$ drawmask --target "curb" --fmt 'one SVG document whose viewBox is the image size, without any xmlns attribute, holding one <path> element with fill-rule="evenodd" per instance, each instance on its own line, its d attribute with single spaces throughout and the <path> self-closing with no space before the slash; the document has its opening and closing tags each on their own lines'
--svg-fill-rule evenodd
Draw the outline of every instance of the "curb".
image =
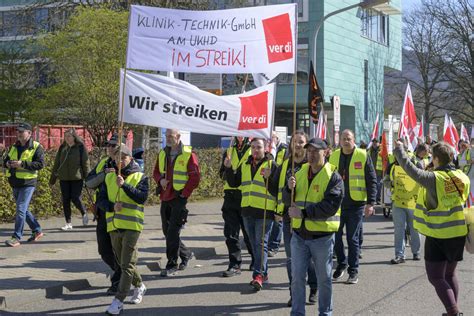
<svg viewBox="0 0 474 316">
<path fill-rule="evenodd" d="M 6 296 L 0 296 L 0 311 L 12 311 L 16 306 L 36 301 L 42 298 L 52 299 L 71 292 L 81 291 L 92 287 L 92 284 L 101 284 L 104 280 L 108 280 L 109 270 L 94 271 L 102 275 L 96 275 L 86 278 L 65 281 L 42 289 L 24 290 L 18 291 L 12 295 Z M 217 255 L 217 250 L 226 245 L 220 246 L 205 248 L 199 248 L 194 251 L 196 259 L 206 259 Z M 161 271 L 161 257 L 157 261 L 151 262 L 145 262 L 139 265 L 138 268 L 139 272 L 142 273 Z"/>
</svg>

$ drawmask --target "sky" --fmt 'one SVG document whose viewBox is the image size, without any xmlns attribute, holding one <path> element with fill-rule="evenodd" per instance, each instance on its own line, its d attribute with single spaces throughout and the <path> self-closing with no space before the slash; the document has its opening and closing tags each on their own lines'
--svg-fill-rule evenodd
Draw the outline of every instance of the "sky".
<svg viewBox="0 0 474 316">
<path fill-rule="evenodd" d="M 413 7 L 421 4 L 421 0 L 402 0 L 402 9 L 405 13 L 406 12 L 410 11 Z"/>
</svg>

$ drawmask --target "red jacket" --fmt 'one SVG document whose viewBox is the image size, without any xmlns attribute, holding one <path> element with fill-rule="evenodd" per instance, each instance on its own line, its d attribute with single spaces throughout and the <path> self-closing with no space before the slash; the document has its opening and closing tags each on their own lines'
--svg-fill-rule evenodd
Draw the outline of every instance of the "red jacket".
<svg viewBox="0 0 474 316">
<path fill-rule="evenodd" d="M 170 156 L 169 158 L 170 147 L 166 147 L 164 150 L 166 154 L 166 162 L 167 162 L 165 179 L 169 182 L 166 190 L 161 190 L 160 180 L 164 177 L 159 171 L 159 159 L 157 158 L 156 164 L 153 173 L 153 177 L 157 184 L 159 189 L 161 201 L 169 201 L 174 199 L 180 195 L 186 198 L 190 196 L 195 188 L 199 185 L 200 177 L 200 173 L 197 156 L 195 152 L 192 152 L 191 156 L 188 162 L 187 170 L 188 176 L 188 180 L 185 185 L 184 189 L 180 192 L 176 192 L 173 188 L 173 169 L 175 161 L 171 161 Z M 181 143 L 181 148 L 183 146 Z M 181 154 L 181 151 L 178 153 Z"/>
</svg>

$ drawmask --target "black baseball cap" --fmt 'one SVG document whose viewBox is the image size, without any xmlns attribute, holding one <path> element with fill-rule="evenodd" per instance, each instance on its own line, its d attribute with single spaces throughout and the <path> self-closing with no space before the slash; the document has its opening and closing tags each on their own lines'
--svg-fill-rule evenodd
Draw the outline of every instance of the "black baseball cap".
<svg viewBox="0 0 474 316">
<path fill-rule="evenodd" d="M 111 144 L 109 145 L 117 145 L 119 144 L 118 140 L 119 138 L 118 134 L 114 133 L 111 137 L 105 144 L 107 145 Z M 122 136 L 122 143 L 125 143 L 126 141 L 125 137 Z"/>
<path fill-rule="evenodd" d="M 320 138 L 313 138 L 303 147 L 306 148 L 309 146 L 311 146 L 317 149 L 327 149 L 328 147 L 327 142 L 323 140 Z"/>
<path fill-rule="evenodd" d="M 27 130 L 32 131 L 32 128 L 30 124 L 25 122 L 21 123 L 19 123 L 17 127 L 17 131 L 23 131 Z"/>
</svg>

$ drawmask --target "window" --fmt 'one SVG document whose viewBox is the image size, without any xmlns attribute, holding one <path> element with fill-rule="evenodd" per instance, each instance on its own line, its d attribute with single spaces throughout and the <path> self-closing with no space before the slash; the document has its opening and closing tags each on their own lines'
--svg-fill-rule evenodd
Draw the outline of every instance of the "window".
<svg viewBox="0 0 474 316">
<path fill-rule="evenodd" d="M 308 82 L 309 60 L 309 55 L 308 57 L 309 51 L 307 44 L 298 44 L 297 65 L 297 82 L 303 84 Z M 280 84 L 293 84 L 293 74 L 285 73 L 281 73 L 277 78 L 277 82 Z"/>
<path fill-rule="evenodd" d="M 379 43 L 387 45 L 389 44 L 388 38 L 389 30 L 389 18 L 388 16 L 369 9 L 361 10 L 361 35 Z"/>
<path fill-rule="evenodd" d="M 364 120 L 367 121 L 368 119 L 368 61 L 366 60 L 364 60 L 364 103 L 363 107 L 364 115 Z"/>
</svg>

